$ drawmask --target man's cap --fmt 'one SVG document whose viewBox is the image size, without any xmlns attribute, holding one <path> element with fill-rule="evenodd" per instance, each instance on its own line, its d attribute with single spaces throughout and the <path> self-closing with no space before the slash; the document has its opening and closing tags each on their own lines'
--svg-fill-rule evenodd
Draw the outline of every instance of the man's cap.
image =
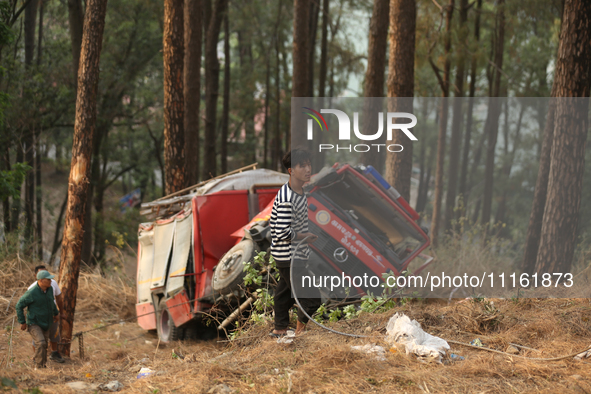
<svg viewBox="0 0 591 394">
<path fill-rule="evenodd" d="M 38 279 L 36 280 L 47 279 L 53 279 L 55 276 L 51 274 L 47 271 L 46 270 L 42 270 L 38 272 L 36 278 Z"/>
</svg>

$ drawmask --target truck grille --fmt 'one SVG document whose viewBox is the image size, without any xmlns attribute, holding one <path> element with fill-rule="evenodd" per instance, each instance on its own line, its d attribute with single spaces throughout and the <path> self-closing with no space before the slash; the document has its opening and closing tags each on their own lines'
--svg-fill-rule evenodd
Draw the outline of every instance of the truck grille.
<svg viewBox="0 0 591 394">
<path fill-rule="evenodd" d="M 350 276 L 359 276 L 363 277 L 364 274 L 371 275 L 376 275 L 363 262 L 347 249 L 348 255 L 347 259 L 344 263 L 339 262 L 334 259 L 334 250 L 344 246 L 330 236 L 314 223 L 310 221 L 309 224 L 309 231 L 318 236 L 318 239 L 311 245 L 318 250 L 327 258 L 331 260 L 337 267 Z"/>
</svg>

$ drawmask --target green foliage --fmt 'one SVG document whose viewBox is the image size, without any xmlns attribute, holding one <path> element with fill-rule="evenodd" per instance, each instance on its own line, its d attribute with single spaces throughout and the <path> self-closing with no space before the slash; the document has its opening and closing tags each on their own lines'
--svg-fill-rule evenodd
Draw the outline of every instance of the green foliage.
<svg viewBox="0 0 591 394">
<path fill-rule="evenodd" d="M 15 35 L 9 25 L 12 14 L 11 6 L 9 1 L 3 0 L 0 3 L 0 48 L 11 43 L 14 39 Z"/>
<path fill-rule="evenodd" d="M 346 306 L 343 309 L 344 316 L 346 320 L 349 320 L 358 316 L 360 312 L 359 310 L 358 312 L 354 305 L 351 304 Z"/>
<path fill-rule="evenodd" d="M 360 307 L 362 312 L 375 313 L 381 313 L 391 309 L 396 306 L 396 302 L 394 299 L 384 295 L 380 296 L 375 296 L 369 293 L 362 297 L 362 302 Z"/>
<path fill-rule="evenodd" d="M 313 316 L 314 320 L 320 323 L 322 323 L 324 319 L 324 315 L 327 311 L 326 304 L 323 303 L 317 310 Z"/>
<path fill-rule="evenodd" d="M 27 172 L 32 168 L 25 163 L 15 163 L 10 170 L 0 171 L 0 200 L 5 200 L 8 198 L 20 198 L 20 190 L 18 189 L 23 182 Z"/>
</svg>

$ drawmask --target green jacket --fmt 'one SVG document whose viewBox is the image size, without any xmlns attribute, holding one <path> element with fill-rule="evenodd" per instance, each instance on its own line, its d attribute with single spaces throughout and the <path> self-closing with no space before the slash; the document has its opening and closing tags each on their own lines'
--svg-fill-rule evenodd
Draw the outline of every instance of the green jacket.
<svg viewBox="0 0 591 394">
<path fill-rule="evenodd" d="M 20 324 L 37 325 L 43 330 L 48 330 L 53 322 L 53 317 L 59 314 L 58 310 L 54 302 L 53 288 L 50 286 L 45 293 L 38 285 L 36 285 L 26 292 L 19 300 L 16 306 L 18 321 Z M 28 308 L 27 316 L 25 321 L 24 308 Z"/>
</svg>

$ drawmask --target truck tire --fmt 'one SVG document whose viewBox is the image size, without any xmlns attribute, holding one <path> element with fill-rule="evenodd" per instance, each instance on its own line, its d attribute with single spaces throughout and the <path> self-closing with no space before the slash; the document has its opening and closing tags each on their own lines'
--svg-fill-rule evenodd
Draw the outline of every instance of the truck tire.
<svg viewBox="0 0 591 394">
<path fill-rule="evenodd" d="M 157 331 L 160 342 L 167 343 L 175 341 L 181 339 L 181 330 L 174 323 L 170 314 L 164 298 L 162 298 L 158 304 L 157 321 Z"/>
<path fill-rule="evenodd" d="M 215 269 L 212 280 L 212 288 L 215 293 L 228 294 L 238 289 L 245 275 L 243 263 L 251 260 L 255 253 L 255 245 L 253 241 L 249 239 L 244 239 L 229 250 L 220 260 Z"/>
</svg>

